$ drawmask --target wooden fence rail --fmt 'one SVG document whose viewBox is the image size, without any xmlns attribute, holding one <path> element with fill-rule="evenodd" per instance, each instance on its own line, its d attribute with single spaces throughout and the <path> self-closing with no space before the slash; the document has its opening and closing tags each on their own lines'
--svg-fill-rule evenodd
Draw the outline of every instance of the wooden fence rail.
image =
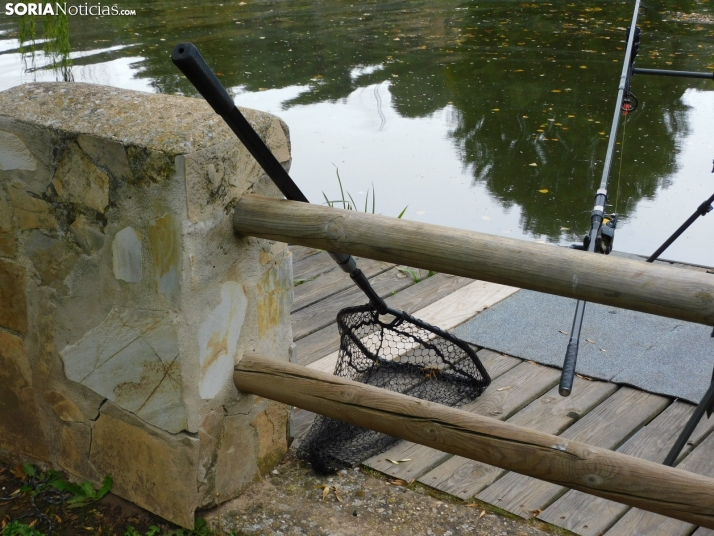
<svg viewBox="0 0 714 536">
<path fill-rule="evenodd" d="M 714 326 L 714 275 L 609 256 L 589 254 L 579 251 L 441 226 L 254 195 L 244 195 L 234 209 L 234 228 L 238 233 L 359 256 L 534 290 Z"/>
<path fill-rule="evenodd" d="M 235 368 L 234 381 L 238 389 L 434 448 L 667 516 L 714 529 L 714 479 L 507 423 L 341 378 L 293 364 L 283 362 L 247 353 Z"/>
</svg>

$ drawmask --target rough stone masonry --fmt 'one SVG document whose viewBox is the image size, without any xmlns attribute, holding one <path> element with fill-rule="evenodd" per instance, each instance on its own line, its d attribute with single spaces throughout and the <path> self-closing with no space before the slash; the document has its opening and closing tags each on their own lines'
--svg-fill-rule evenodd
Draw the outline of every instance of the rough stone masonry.
<svg viewBox="0 0 714 536">
<path fill-rule="evenodd" d="M 237 200 L 247 191 L 279 197 L 279 193 L 239 141 L 202 99 L 136 92 L 80 83 L 39 83 L 20 86 L 0 93 L 0 386 L 0 457 L 5 461 L 32 459 L 45 466 L 60 467 L 76 478 L 98 483 L 108 474 L 114 479 L 113 492 L 177 524 L 192 528 L 195 509 L 231 499 L 280 459 L 286 450 L 287 409 L 278 403 L 239 393 L 231 381 L 234 364 L 249 349 L 287 361 L 292 340 L 289 315 L 292 298 L 292 264 L 285 244 L 234 235 L 230 215 Z M 282 164 L 290 166 L 288 127 L 275 116 L 247 109 L 243 112 Z"/>
</svg>

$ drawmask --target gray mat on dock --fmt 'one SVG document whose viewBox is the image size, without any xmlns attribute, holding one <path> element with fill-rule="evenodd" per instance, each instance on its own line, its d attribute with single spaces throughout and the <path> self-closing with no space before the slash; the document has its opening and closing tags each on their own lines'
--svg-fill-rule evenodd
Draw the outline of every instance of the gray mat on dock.
<svg viewBox="0 0 714 536">
<path fill-rule="evenodd" d="M 588 303 L 585 309 L 577 368 L 578 374 L 634 386 L 647 391 L 683 399 L 698 403 L 708 388 L 714 364 L 714 339 L 710 338 L 711 327 L 596 304 Z M 539 363 L 561 367 L 569 337 L 576 300 L 521 290 L 452 331 L 456 335 L 474 344 Z"/>
</svg>

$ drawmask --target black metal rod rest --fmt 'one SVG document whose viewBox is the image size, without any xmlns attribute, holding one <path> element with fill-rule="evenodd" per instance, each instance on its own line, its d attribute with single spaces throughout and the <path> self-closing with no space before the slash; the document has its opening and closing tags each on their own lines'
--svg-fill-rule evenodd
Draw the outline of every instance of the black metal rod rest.
<svg viewBox="0 0 714 536">
<path fill-rule="evenodd" d="M 633 74 L 679 77 L 693 78 L 714 80 L 714 73 L 684 71 L 638 68 L 636 66 L 633 70 Z"/>
</svg>

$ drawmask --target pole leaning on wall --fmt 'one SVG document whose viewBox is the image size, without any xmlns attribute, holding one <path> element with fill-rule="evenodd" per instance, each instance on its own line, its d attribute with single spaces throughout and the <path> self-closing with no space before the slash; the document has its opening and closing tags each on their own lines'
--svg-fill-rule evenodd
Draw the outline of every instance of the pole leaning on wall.
<svg viewBox="0 0 714 536">
<path fill-rule="evenodd" d="M 271 399 L 417 443 L 598 496 L 709 528 L 714 528 L 714 479 L 544 433 L 334 376 L 304 367 L 252 354 L 246 354 L 235 368 L 233 381 L 239 390 Z"/>
<path fill-rule="evenodd" d="M 241 234 L 344 253 L 477 279 L 709 325 L 714 325 L 714 277 L 710 274 L 602 255 L 584 255 L 579 251 L 436 225 L 252 195 L 244 195 L 234 209 L 234 229 Z"/>
</svg>

